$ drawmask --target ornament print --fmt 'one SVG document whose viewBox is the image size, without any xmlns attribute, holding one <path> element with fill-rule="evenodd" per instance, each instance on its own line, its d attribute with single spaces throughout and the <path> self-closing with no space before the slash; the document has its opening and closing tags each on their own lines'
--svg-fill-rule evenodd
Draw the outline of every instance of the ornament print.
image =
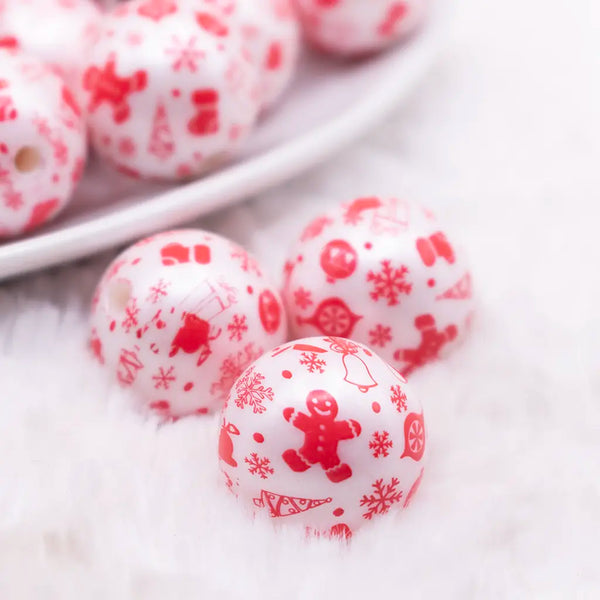
<svg viewBox="0 0 600 600">
<path fill-rule="evenodd" d="M 265 353 L 246 368 L 229 394 L 223 410 L 218 450 L 225 483 L 249 509 L 269 515 L 277 521 L 283 516 L 288 524 L 296 523 L 310 534 L 347 539 L 359 528 L 370 521 L 407 505 L 406 498 L 416 493 L 426 454 L 425 423 L 421 406 L 413 398 L 403 377 L 367 347 L 347 339 L 329 336 L 302 339 L 282 344 Z"/>
<path fill-rule="evenodd" d="M 97 358 L 129 392 L 137 407 L 157 413 L 162 418 L 177 418 L 193 414 L 204 414 L 221 407 L 232 387 L 249 363 L 259 357 L 263 350 L 286 339 L 286 316 L 276 290 L 260 271 L 246 272 L 232 255 L 233 243 L 214 234 L 199 230 L 183 230 L 162 233 L 130 247 L 109 266 L 98 287 L 92 304 L 91 347 Z M 272 396 L 271 388 L 262 385 L 262 374 L 253 372 L 238 382 L 236 401 L 259 413 Z M 262 324 L 260 295 L 255 290 L 269 295 L 270 313 L 279 315 L 276 324 L 272 318 L 268 334 Z M 221 432 L 222 443 L 226 444 L 225 432 L 231 437 L 239 423 L 235 423 Z"/>
<path fill-rule="evenodd" d="M 452 243 L 430 211 L 406 200 L 395 198 L 362 197 L 341 205 L 318 217 L 305 228 L 300 238 L 290 250 L 286 264 L 283 295 L 289 310 L 292 333 L 297 337 L 317 334 L 350 338 L 374 346 L 397 370 L 406 375 L 445 356 L 465 338 L 474 309 L 473 282 L 462 251 Z M 347 368 L 357 371 L 365 370 L 349 355 L 345 360 Z M 371 384 L 365 372 L 358 380 L 362 389 L 368 389 Z"/>
</svg>

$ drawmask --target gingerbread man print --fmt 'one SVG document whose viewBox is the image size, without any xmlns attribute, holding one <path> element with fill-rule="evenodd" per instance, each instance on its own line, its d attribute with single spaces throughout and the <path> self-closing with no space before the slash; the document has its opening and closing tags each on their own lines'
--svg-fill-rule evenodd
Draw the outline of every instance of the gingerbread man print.
<svg viewBox="0 0 600 600">
<path fill-rule="evenodd" d="M 281 457 L 294 472 L 302 472 L 308 470 L 313 464 L 319 464 L 324 469 L 329 480 L 336 484 L 353 476 L 349 465 L 342 462 L 338 455 L 338 443 L 343 440 L 349 440 L 359 436 L 361 432 L 361 425 L 353 419 L 336 421 L 338 406 L 336 400 L 327 392 L 323 390 L 313 390 L 308 394 L 306 402 L 309 414 L 298 412 L 292 407 L 284 408 L 283 417 L 294 426 L 305 434 L 304 443 L 300 449 L 287 449 Z"/>
</svg>

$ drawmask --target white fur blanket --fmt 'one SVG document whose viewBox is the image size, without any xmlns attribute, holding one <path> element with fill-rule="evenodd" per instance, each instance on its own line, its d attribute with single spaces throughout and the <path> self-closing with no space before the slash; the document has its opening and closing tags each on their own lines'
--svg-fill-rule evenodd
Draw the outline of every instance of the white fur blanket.
<svg viewBox="0 0 600 600">
<path fill-rule="evenodd" d="M 87 308 L 94 284 L 113 254 L 0 286 L 0 599 L 107 598 L 307 599 L 370 598 L 596 598 L 600 596 L 600 297 L 598 226 L 599 105 L 598 62 L 600 51 L 597 4 L 586 0 L 507 0 L 500 2 L 461 0 L 452 44 L 425 84 L 388 124 L 317 171 L 200 223 L 243 242 L 279 274 L 287 241 L 325 204 L 379 192 L 408 195 L 432 205 L 469 247 L 481 309 L 470 341 L 446 362 L 425 369 L 413 379 L 427 410 L 431 457 L 421 490 L 410 510 L 362 529 L 348 547 L 327 540 L 306 542 L 298 531 L 275 532 L 263 521 L 247 522 L 217 478 L 215 420 L 190 419 L 159 428 L 129 411 L 84 352 Z"/>
</svg>

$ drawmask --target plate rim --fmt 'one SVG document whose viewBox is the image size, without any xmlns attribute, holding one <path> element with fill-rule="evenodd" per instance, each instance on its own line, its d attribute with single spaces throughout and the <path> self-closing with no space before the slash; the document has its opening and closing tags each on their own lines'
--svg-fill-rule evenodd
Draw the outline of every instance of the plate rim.
<svg viewBox="0 0 600 600">
<path fill-rule="evenodd" d="M 398 77 L 388 78 L 370 94 L 318 128 L 314 128 L 255 156 L 195 181 L 149 197 L 145 201 L 96 218 L 28 238 L 0 245 L 0 280 L 23 275 L 38 270 L 74 261 L 164 229 L 175 227 L 246 199 L 259 192 L 278 185 L 314 167 L 360 137 L 387 117 L 412 90 L 432 66 L 446 39 L 448 16 L 437 10 L 432 10 L 428 23 L 408 41 L 392 51 L 403 53 L 410 58 Z M 201 206 L 193 200 L 202 195 Z M 144 215 L 143 220 L 139 218 L 142 210 Z"/>
</svg>

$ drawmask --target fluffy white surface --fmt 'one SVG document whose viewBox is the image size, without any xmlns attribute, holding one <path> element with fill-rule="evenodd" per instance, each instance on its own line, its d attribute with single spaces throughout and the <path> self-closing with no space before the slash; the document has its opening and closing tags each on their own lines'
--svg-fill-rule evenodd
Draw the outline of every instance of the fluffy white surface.
<svg viewBox="0 0 600 600">
<path fill-rule="evenodd" d="M 348 547 L 328 541 L 305 542 L 298 531 L 274 532 L 267 522 L 248 522 L 220 485 L 215 458 L 216 433 L 214 419 L 191 419 L 160 428 L 130 412 L 83 351 L 87 308 L 94 284 L 111 255 L 0 287 L 0 598 L 210 598 L 227 599 L 599 597 L 600 591 L 600 357 L 598 205 L 598 58 L 600 54 L 597 3 L 584 0 L 507 0 L 500 2 L 461 0 L 452 44 L 426 83 L 390 122 L 320 170 L 202 223 L 247 244 L 279 274 L 286 242 L 322 206 L 368 192 L 404 194 L 429 202 L 461 237 L 471 253 L 480 302 L 479 318 L 470 341 L 448 361 L 422 371 L 413 380 L 425 404 L 431 457 L 421 491 L 409 511 L 364 528 Z"/>
</svg>

